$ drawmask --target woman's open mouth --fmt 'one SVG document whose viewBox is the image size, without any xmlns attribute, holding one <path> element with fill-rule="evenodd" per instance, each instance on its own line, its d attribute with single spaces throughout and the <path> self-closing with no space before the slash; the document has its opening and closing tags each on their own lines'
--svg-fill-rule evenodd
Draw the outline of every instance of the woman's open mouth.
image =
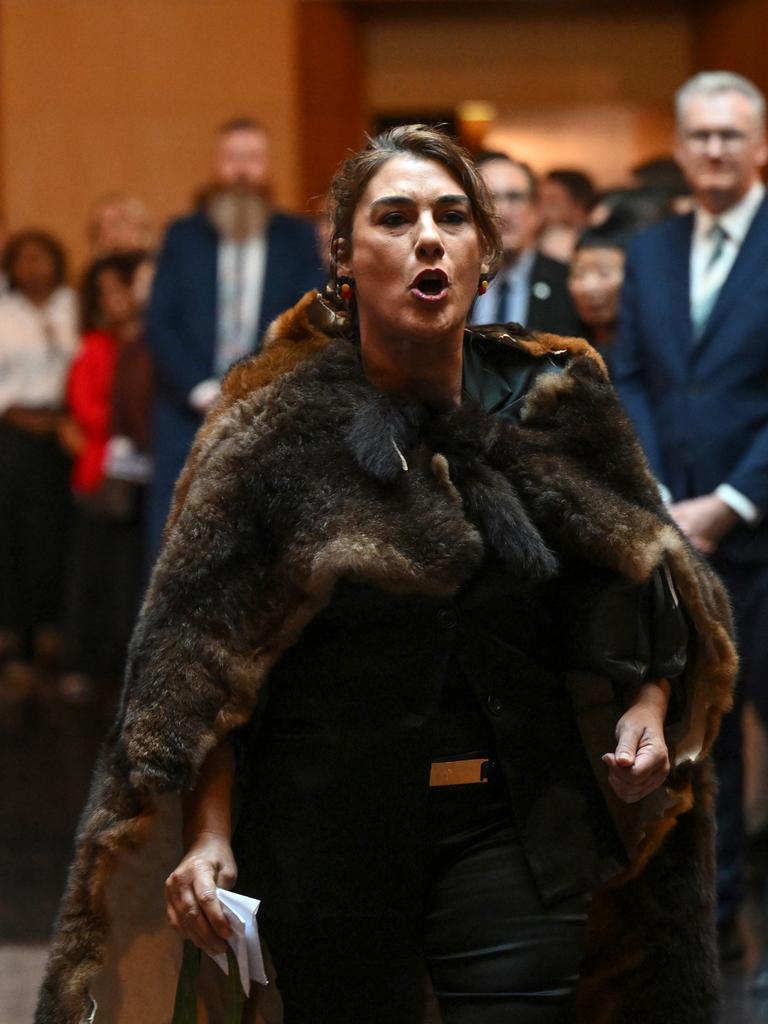
<svg viewBox="0 0 768 1024">
<path fill-rule="evenodd" d="M 442 269 L 429 269 L 420 272 L 411 284 L 409 289 L 412 295 L 423 301 L 434 302 L 442 299 L 448 294 L 449 284 L 447 275 Z"/>
</svg>

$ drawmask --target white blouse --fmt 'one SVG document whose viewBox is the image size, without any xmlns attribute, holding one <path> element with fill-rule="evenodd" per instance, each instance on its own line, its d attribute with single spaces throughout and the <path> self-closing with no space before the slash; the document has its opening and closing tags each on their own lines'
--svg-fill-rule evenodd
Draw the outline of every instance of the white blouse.
<svg viewBox="0 0 768 1024">
<path fill-rule="evenodd" d="M 69 367 L 78 346 L 76 295 L 69 287 L 59 287 L 43 306 L 36 306 L 20 293 L 13 291 L 0 296 L 0 414 L 14 405 L 34 409 L 55 409 L 63 405 Z"/>
</svg>

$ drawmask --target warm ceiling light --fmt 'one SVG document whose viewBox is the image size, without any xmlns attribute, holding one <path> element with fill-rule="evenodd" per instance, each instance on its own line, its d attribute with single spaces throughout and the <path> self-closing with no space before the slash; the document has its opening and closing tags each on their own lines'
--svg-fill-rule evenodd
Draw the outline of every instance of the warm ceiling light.
<svg viewBox="0 0 768 1024">
<path fill-rule="evenodd" d="M 457 110 L 457 116 L 460 121 L 483 122 L 487 123 L 495 120 L 497 115 L 497 110 L 494 104 L 483 101 L 466 101 L 459 104 Z"/>
<path fill-rule="evenodd" d="M 497 111 L 494 105 L 484 101 L 466 101 L 458 105 L 456 113 L 459 132 L 463 141 L 470 151 L 477 152 L 482 149 L 484 138 L 489 128 L 496 119 Z"/>
</svg>

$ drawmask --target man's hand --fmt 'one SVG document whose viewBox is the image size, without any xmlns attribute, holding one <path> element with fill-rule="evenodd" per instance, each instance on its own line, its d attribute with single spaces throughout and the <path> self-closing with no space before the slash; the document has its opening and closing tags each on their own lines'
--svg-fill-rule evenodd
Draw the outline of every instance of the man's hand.
<svg viewBox="0 0 768 1024">
<path fill-rule="evenodd" d="M 670 514 L 683 532 L 695 547 L 705 554 L 712 554 L 716 551 L 720 541 L 727 532 L 740 521 L 739 515 L 716 494 L 712 493 L 672 504 L 669 508 Z"/>
<path fill-rule="evenodd" d="M 608 781 L 617 795 L 627 803 L 637 802 L 661 786 L 669 773 L 670 763 L 663 728 L 669 697 L 669 685 L 665 680 L 643 684 L 634 703 L 617 723 L 616 730 L 617 745 L 614 752 L 606 753 L 601 760 L 609 767 Z"/>
</svg>

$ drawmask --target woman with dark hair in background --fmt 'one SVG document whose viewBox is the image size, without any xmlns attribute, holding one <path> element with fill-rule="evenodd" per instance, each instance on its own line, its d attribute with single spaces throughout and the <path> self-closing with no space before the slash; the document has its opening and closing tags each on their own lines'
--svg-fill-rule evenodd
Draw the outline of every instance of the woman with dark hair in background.
<svg viewBox="0 0 768 1024">
<path fill-rule="evenodd" d="M 601 224 L 587 228 L 578 238 L 569 269 L 568 286 L 576 311 L 584 326 L 584 335 L 598 350 L 605 360 L 610 372 L 611 349 L 617 333 L 620 296 L 623 283 L 626 247 L 635 229 L 627 217 L 614 213 Z"/>
<path fill-rule="evenodd" d="M 84 274 L 81 295 L 83 336 L 80 350 L 70 370 L 67 388 L 68 419 L 62 424 L 61 437 L 74 459 L 72 481 L 76 512 L 65 620 L 65 638 L 60 685 L 62 694 L 72 700 L 86 698 L 95 679 L 114 682 L 121 677 L 126 648 L 137 610 L 141 585 L 141 505 L 147 465 L 138 476 L 115 475 L 116 457 L 125 465 L 131 455 L 136 469 L 141 469 L 140 448 L 127 437 L 128 428 L 121 425 L 128 415 L 143 423 L 143 445 L 146 452 L 151 379 L 147 371 L 126 396 L 126 371 L 144 351 L 144 365 L 148 367 L 148 356 L 143 346 L 143 308 L 135 289 L 138 275 L 150 262 L 144 251 L 108 255 L 94 262 Z M 116 434 L 115 413 L 122 420 Z"/>
<path fill-rule="evenodd" d="M 69 461 L 59 443 L 57 433 L 63 413 L 65 385 L 68 369 L 77 347 L 76 308 L 74 294 L 66 285 L 66 258 L 61 244 L 47 232 L 27 229 L 10 237 L 2 258 L 10 290 L 0 297 L 0 658 L 55 653 L 62 590 L 68 551 L 70 510 Z"/>
<path fill-rule="evenodd" d="M 574 1020 L 577 979 L 586 1019 L 619 1021 L 642 1004 L 647 1024 L 713 1021 L 716 996 L 714 927 L 708 915 L 706 757 L 734 676 L 727 607 L 717 581 L 673 530 L 598 357 L 584 341 L 465 325 L 474 296 L 485 289 L 501 248 L 490 197 L 469 157 L 447 135 L 419 125 L 384 132 L 347 160 L 333 182 L 332 277 L 324 294 L 311 292 L 270 326 L 261 355 L 234 364 L 188 458 L 132 645 L 119 717 L 97 771 L 38 1008 L 37 1024 L 76 1024 L 93 1007 L 88 988 L 105 955 L 107 874 L 132 862 L 118 852 L 167 827 L 179 837 L 178 796 L 182 796 L 184 854 L 166 881 L 167 914 L 175 929 L 208 953 L 221 954 L 230 933 L 215 887 L 237 888 L 262 900 L 259 919 L 275 962 L 286 1024 L 417 1024 L 423 1018 L 425 971 L 430 973 L 444 1024 L 558 1024 Z M 96 993 L 106 1019 L 167 1019 L 170 1003 L 147 1008 L 147 982 L 175 958 L 154 953 L 143 970 L 142 1007 L 130 1018 L 130 991 Z M 130 888 L 130 904 L 112 899 L 116 929 L 141 899 Z M 231 795 L 238 776 L 240 815 L 233 837 Z M 590 893 L 627 866 L 622 885 Z M 665 717 L 677 764 L 670 776 Z M 136 949 L 134 942 L 113 938 L 112 949 Z"/>
<path fill-rule="evenodd" d="M 589 216 L 597 195 L 594 183 L 588 174 L 578 168 L 557 168 L 548 172 L 540 181 L 540 204 L 541 226 L 538 243 L 539 250 L 552 258 L 568 263 L 579 235 L 589 221 Z"/>
</svg>

